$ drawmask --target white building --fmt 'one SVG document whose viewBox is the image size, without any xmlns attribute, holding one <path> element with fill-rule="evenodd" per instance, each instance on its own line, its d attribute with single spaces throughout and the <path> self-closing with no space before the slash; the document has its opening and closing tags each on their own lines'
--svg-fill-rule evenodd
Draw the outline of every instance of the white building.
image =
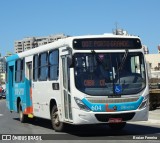
<svg viewBox="0 0 160 143">
<path fill-rule="evenodd" d="M 149 63 L 151 70 L 151 71 L 155 71 L 160 70 L 160 54 L 146 54 L 145 57 L 146 57 L 146 61 Z"/>
<path fill-rule="evenodd" d="M 0 85 L 5 82 L 5 76 L 6 66 L 5 57 L 0 57 Z"/>
<path fill-rule="evenodd" d="M 144 51 L 145 54 L 149 54 L 149 50 L 147 46 L 146 45 L 142 45 L 142 47 Z"/>
</svg>

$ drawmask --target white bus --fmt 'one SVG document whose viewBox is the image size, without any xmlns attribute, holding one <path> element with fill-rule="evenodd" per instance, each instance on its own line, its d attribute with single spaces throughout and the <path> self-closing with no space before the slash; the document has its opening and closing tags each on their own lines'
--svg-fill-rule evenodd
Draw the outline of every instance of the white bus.
<svg viewBox="0 0 160 143">
<path fill-rule="evenodd" d="M 85 124 L 108 124 L 111 128 L 118 129 L 122 129 L 128 121 L 144 121 L 148 120 L 148 99 L 149 95 L 147 74 L 146 69 L 146 64 L 140 39 L 136 36 L 130 36 L 107 34 L 102 35 L 92 35 L 72 37 L 68 37 L 40 47 L 13 55 L 7 58 L 7 66 L 6 89 L 7 87 L 6 100 L 7 106 L 10 111 L 14 111 L 19 113 L 21 123 L 24 122 L 29 118 L 38 117 L 47 119 L 51 119 L 52 125 L 55 131 L 62 131 L 67 123 L 76 125 Z"/>
</svg>

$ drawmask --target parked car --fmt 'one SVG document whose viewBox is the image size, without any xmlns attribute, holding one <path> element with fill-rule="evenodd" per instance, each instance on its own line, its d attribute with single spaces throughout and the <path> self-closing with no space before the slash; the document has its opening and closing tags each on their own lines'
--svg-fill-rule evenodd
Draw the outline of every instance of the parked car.
<svg viewBox="0 0 160 143">
<path fill-rule="evenodd" d="M 3 89 L 2 92 L 2 98 L 6 98 L 6 89 Z"/>
<path fill-rule="evenodd" d="M 4 85 L 3 85 L 1 86 L 0 87 L 0 100 L 2 98 L 6 98 L 6 89 Z"/>
</svg>

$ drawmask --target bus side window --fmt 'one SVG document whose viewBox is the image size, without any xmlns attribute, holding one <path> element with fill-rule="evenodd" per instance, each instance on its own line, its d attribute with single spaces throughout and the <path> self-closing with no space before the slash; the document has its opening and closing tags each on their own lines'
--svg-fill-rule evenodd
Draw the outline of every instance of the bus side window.
<svg viewBox="0 0 160 143">
<path fill-rule="evenodd" d="M 48 54 L 46 51 L 45 53 L 41 53 L 39 57 L 39 80 L 42 81 L 46 81 L 48 77 Z"/>
<path fill-rule="evenodd" d="M 38 79 L 38 55 L 34 55 L 33 62 L 33 81 L 37 81 Z"/>
<path fill-rule="evenodd" d="M 24 59 L 20 59 L 16 61 L 15 75 L 15 80 L 16 82 L 20 82 L 24 81 Z"/>
<path fill-rule="evenodd" d="M 49 54 L 49 79 L 52 80 L 58 80 L 59 72 L 59 59 L 58 61 L 59 57 L 59 53 L 58 50 L 53 50 L 55 51 L 51 51 Z"/>
<path fill-rule="evenodd" d="M 22 59 L 21 62 L 21 72 L 20 70 L 21 74 L 21 81 L 24 82 L 25 72 L 25 59 Z"/>
</svg>

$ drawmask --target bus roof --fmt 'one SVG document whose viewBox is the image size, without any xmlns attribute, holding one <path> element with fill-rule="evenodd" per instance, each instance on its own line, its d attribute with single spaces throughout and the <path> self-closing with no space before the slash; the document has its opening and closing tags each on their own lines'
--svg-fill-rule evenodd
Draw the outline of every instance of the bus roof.
<svg viewBox="0 0 160 143">
<path fill-rule="evenodd" d="M 68 46 L 72 47 L 72 41 L 75 39 L 96 38 L 132 38 L 141 39 L 137 36 L 125 35 L 121 35 L 107 34 L 103 34 L 101 35 L 89 35 L 79 36 L 67 37 L 48 44 L 37 47 L 33 49 L 30 49 L 30 50 L 15 54 L 6 58 L 6 60 L 7 62 L 15 60 L 21 58 L 35 54 L 44 52 L 48 50 L 56 49 L 62 47 Z"/>
</svg>

